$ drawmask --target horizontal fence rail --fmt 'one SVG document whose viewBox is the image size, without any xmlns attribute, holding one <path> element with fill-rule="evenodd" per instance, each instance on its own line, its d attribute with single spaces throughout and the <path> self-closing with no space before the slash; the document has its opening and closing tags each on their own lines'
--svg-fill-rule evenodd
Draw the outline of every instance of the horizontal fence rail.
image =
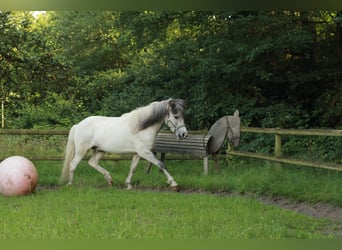
<svg viewBox="0 0 342 250">
<path fill-rule="evenodd" d="M 342 165 L 338 164 L 321 162 L 317 162 L 299 159 L 286 158 L 282 157 L 281 148 L 281 135 L 310 136 L 329 136 L 342 137 L 342 130 L 311 129 L 291 129 L 269 128 L 242 127 L 240 132 L 245 133 L 270 134 L 275 134 L 275 148 L 273 156 L 254 153 L 251 152 L 235 151 L 229 147 L 227 151 L 229 155 L 244 157 L 261 159 L 283 163 L 287 163 L 306 166 L 342 171 Z M 60 135 L 67 136 L 69 131 L 70 130 L 41 130 L 33 129 L 35 130 L 27 129 L 0 129 L 0 136 L 3 135 Z M 131 154 L 126 154 L 124 155 L 109 155 L 102 158 L 105 160 L 124 160 L 131 159 Z M 59 155 L 57 156 L 32 156 L 31 160 L 63 160 L 64 156 Z M 171 159 L 200 159 L 193 156 L 186 156 L 176 155 Z M 204 131 L 190 131 L 190 133 L 207 135 L 207 131 L 203 130 Z"/>
<path fill-rule="evenodd" d="M 342 137 L 342 130 L 315 129 L 290 129 L 268 128 L 244 127 L 240 129 L 242 133 L 272 134 L 276 135 L 275 136 L 275 143 L 274 156 L 265 155 L 249 152 L 235 151 L 229 147 L 227 152 L 232 155 L 245 157 L 252 158 L 262 159 L 282 163 L 286 163 L 304 166 L 307 166 L 335 170 L 342 171 L 342 165 L 338 164 L 322 162 L 318 162 L 306 160 L 298 159 L 286 158 L 282 157 L 281 146 L 281 135 L 311 136 L 327 136 Z"/>
<path fill-rule="evenodd" d="M 58 135 L 66 137 L 70 130 L 57 130 L 35 129 L 0 129 L 0 141 L 1 139 L 1 135 L 11 135 L 15 136 L 26 135 L 30 135 L 34 136 L 38 135 L 53 136 Z M 64 160 L 64 155 L 48 155 L 50 156 L 43 155 L 35 156 L 37 155 L 32 155 L 28 158 L 33 161 L 36 160 L 60 161 Z M 101 158 L 103 160 L 130 160 L 134 154 L 108 154 Z M 172 154 L 172 157 L 168 158 L 174 160 L 194 160 L 201 159 L 201 157 L 196 155 Z M 194 134 L 208 133 L 205 131 L 193 131 Z M 0 150 L 0 162 L 6 157 L 1 155 L 1 148 Z M 87 155 L 84 158 L 84 160 L 88 160 L 91 156 Z"/>
<path fill-rule="evenodd" d="M 28 129 L 0 129 L 0 136 L 1 134 L 16 135 L 68 135 L 68 131 L 70 130 L 46 130 Z"/>
<path fill-rule="evenodd" d="M 338 130 L 320 129 L 289 129 L 271 128 L 267 128 L 247 127 L 241 127 L 241 132 L 257 133 L 264 134 L 273 134 L 288 135 L 292 135 L 321 136 L 342 136 L 342 130 Z"/>
<path fill-rule="evenodd" d="M 230 154 L 237 156 L 260 159 L 272 161 L 282 163 L 286 163 L 304 166 L 314 167 L 318 168 L 322 168 L 331 170 L 335 170 L 342 171 L 342 165 L 340 164 L 329 163 L 323 162 L 317 162 L 305 160 L 297 159 L 292 159 L 288 158 L 278 157 L 263 155 L 255 153 L 248 152 L 232 151 L 231 150 Z"/>
</svg>

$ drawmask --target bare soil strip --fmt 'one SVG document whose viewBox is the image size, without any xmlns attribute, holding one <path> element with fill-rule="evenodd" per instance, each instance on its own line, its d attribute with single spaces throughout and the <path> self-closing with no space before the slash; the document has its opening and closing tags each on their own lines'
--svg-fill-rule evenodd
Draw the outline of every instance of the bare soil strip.
<svg viewBox="0 0 342 250">
<path fill-rule="evenodd" d="M 259 200 L 264 203 L 281 207 L 287 209 L 310 216 L 316 218 L 320 218 L 329 219 L 335 221 L 342 221 L 342 208 L 329 204 L 321 202 L 313 204 L 305 202 L 295 202 L 283 197 L 260 197 Z"/>
</svg>

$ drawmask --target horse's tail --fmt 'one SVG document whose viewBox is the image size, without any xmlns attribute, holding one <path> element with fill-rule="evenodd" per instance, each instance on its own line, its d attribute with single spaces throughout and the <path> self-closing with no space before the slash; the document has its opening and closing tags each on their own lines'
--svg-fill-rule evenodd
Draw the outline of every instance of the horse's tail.
<svg viewBox="0 0 342 250">
<path fill-rule="evenodd" d="M 67 144 L 66 148 L 65 155 L 64 163 L 62 171 L 60 178 L 60 183 L 62 183 L 68 180 L 69 180 L 69 175 L 70 163 L 73 158 L 74 158 L 75 150 L 74 135 L 75 129 L 77 125 L 74 125 L 70 130 L 69 132 Z"/>
</svg>

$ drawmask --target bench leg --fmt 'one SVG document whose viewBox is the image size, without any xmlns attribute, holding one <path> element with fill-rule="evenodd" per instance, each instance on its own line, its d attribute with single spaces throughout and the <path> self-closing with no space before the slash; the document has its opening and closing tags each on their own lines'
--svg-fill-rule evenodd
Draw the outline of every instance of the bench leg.
<svg viewBox="0 0 342 250">
<path fill-rule="evenodd" d="M 208 156 L 206 156 L 203 158 L 204 170 L 204 175 L 208 175 L 208 170 L 209 172 L 208 165 Z"/>
<path fill-rule="evenodd" d="M 165 162 L 165 153 L 161 153 L 161 158 L 159 159 L 163 162 Z"/>
<path fill-rule="evenodd" d="M 152 166 L 152 163 L 148 162 L 148 164 L 146 170 L 146 174 L 149 174 L 150 171 Z"/>
</svg>

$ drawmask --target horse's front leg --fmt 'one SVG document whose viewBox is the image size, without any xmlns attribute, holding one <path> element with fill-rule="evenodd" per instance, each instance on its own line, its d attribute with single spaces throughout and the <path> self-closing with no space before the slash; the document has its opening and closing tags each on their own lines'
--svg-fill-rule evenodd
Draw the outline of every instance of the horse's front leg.
<svg viewBox="0 0 342 250">
<path fill-rule="evenodd" d="M 167 181 L 173 189 L 178 190 L 178 185 L 174 179 L 167 170 L 166 171 L 165 165 L 162 161 L 158 160 L 155 156 L 151 151 L 146 150 L 142 152 L 139 152 L 139 155 L 143 158 L 157 166 L 165 175 L 167 177 Z"/>
<path fill-rule="evenodd" d="M 127 190 L 131 190 L 132 188 L 131 181 L 134 173 L 138 165 L 139 160 L 140 158 L 138 154 L 134 154 L 132 159 L 129 173 L 127 177 L 125 182 L 127 186 Z"/>
</svg>

